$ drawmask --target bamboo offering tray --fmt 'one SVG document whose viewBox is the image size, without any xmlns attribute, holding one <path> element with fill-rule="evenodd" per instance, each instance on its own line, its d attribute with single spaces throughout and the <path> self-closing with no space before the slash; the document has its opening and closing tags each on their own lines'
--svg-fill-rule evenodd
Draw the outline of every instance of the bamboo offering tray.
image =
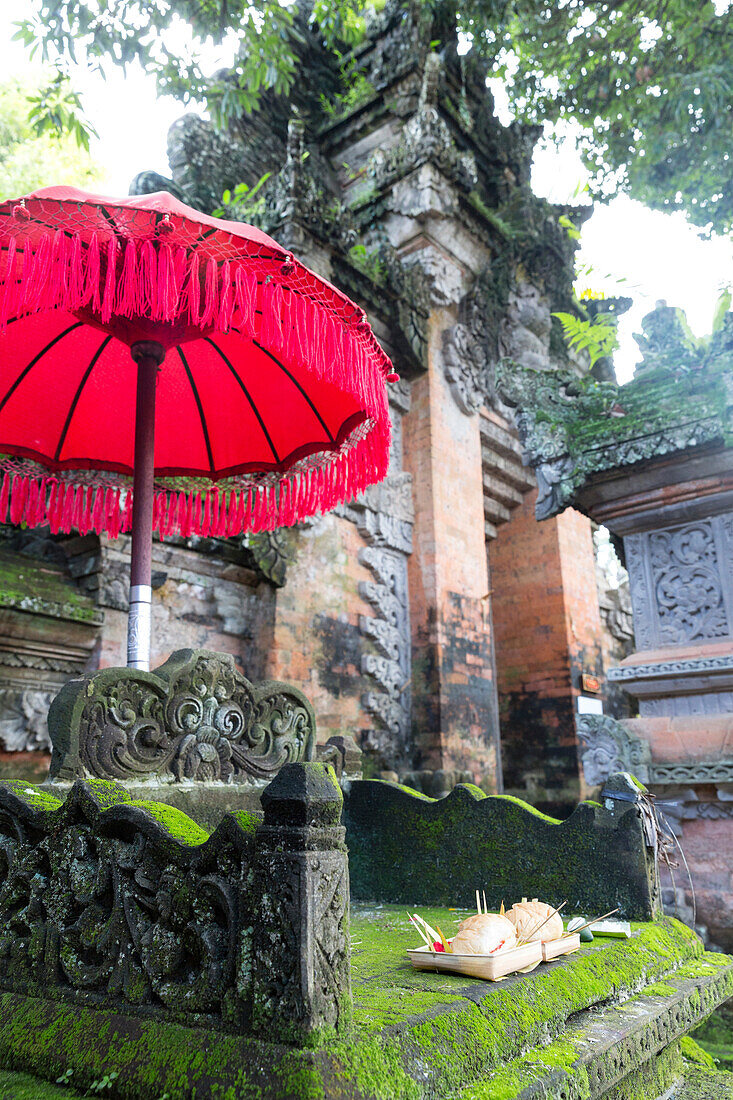
<svg viewBox="0 0 733 1100">
<path fill-rule="evenodd" d="M 436 970 L 494 981 L 498 981 L 512 973 L 534 969 L 542 960 L 542 945 L 539 941 L 530 943 L 491 955 L 465 955 L 443 952 L 436 952 L 425 946 L 406 951 L 413 967 L 420 970 Z"/>
<path fill-rule="evenodd" d="M 580 945 L 580 938 L 578 933 L 569 933 L 555 940 L 542 943 L 542 957 L 544 962 L 547 962 L 558 957 L 571 953 L 579 949 Z"/>
</svg>

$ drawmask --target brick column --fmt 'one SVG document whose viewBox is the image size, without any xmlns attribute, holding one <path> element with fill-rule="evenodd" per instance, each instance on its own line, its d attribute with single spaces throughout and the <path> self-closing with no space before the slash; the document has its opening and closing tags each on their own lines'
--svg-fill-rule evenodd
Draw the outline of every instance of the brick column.
<svg viewBox="0 0 733 1100">
<path fill-rule="evenodd" d="M 535 491 L 531 492 L 489 547 L 493 591 L 492 595 L 505 788 L 553 811 L 576 803 L 580 794 L 576 740 L 576 715 L 583 671 L 602 677 L 601 628 L 590 520 L 570 508 L 555 518 L 539 522 L 534 517 Z"/>
<path fill-rule="evenodd" d="M 404 418 L 404 466 L 412 474 L 415 514 L 412 555 L 409 560 L 413 654 L 413 727 L 417 769 L 470 772 L 474 780 L 495 789 L 497 769 L 496 730 L 492 715 L 493 678 L 484 527 L 481 446 L 478 414 L 466 415 L 458 407 L 443 373 L 439 335 L 451 321 L 444 316 L 432 316 L 428 371 L 413 382 L 411 408 Z"/>
</svg>

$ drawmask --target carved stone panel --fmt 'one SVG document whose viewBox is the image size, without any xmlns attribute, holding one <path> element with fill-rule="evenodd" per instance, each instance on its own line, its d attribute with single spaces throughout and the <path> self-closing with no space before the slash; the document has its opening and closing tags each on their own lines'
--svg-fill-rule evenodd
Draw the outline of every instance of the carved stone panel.
<svg viewBox="0 0 733 1100">
<path fill-rule="evenodd" d="M 681 645 L 733 636 L 733 543 L 728 534 L 733 516 L 717 516 L 676 527 L 625 537 L 626 556 L 630 579 L 636 641 L 637 647 L 642 650 L 673 645 Z"/>
<path fill-rule="evenodd" d="M 85 775 L 131 781 L 155 777 L 159 782 L 214 781 L 244 783 L 273 777 L 285 763 L 312 759 L 315 741 L 315 716 L 306 696 L 289 685 L 273 681 L 254 686 L 235 668 L 232 656 L 200 650 L 180 650 L 152 674 L 130 669 L 107 669 L 67 684 L 52 703 L 48 720 L 53 749 L 51 777 L 59 780 Z"/>
</svg>

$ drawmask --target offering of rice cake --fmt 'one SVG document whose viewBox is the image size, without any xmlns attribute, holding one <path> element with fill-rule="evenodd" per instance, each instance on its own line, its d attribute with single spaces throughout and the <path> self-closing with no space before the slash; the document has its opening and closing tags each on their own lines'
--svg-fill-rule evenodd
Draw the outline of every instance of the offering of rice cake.
<svg viewBox="0 0 733 1100">
<path fill-rule="evenodd" d="M 564 933 L 563 922 L 560 914 L 554 907 L 535 898 L 530 902 L 524 897 L 521 902 L 515 903 L 506 915 L 516 932 L 517 941 L 524 943 L 540 941 L 548 942 L 561 938 Z"/>
<path fill-rule="evenodd" d="M 492 955 L 517 946 L 517 932 L 513 924 L 506 916 L 488 913 L 479 913 L 463 921 L 451 944 L 451 949 L 454 954 L 479 955 Z"/>
</svg>

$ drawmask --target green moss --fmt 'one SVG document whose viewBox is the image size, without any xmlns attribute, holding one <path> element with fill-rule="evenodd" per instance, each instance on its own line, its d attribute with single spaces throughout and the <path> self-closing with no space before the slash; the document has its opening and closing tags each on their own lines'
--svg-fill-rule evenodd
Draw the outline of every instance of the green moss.
<svg viewBox="0 0 733 1100">
<path fill-rule="evenodd" d="M 678 991 L 678 987 L 670 985 L 669 983 L 661 982 L 657 982 L 645 987 L 644 992 L 646 996 L 662 996 L 664 997 L 672 995 Z"/>
<path fill-rule="evenodd" d="M 205 842 L 209 837 L 209 833 L 202 827 L 177 808 L 162 803 L 151 801 L 137 800 L 129 802 L 131 806 L 135 806 L 147 812 L 166 832 L 170 837 L 189 846 L 197 846 Z"/>
<path fill-rule="evenodd" d="M 65 1086 L 60 1086 L 23 1073 L 8 1071 L 0 1071 L 0 1100 L 81 1100 L 81 1094 Z"/>
<path fill-rule="evenodd" d="M 708 1053 L 693 1039 L 689 1036 L 685 1036 L 680 1041 L 680 1045 L 682 1053 L 686 1061 L 708 1068 L 715 1069 L 715 1064 L 713 1057 Z"/>
<path fill-rule="evenodd" d="M 28 613 L 75 621 L 100 624 L 103 618 L 102 614 L 89 597 L 83 595 L 77 587 L 65 576 L 60 568 L 46 562 L 42 563 L 20 555 L 4 553 L 0 556 L 0 606 L 15 608 Z"/>
<path fill-rule="evenodd" d="M 132 802 L 131 797 L 124 787 L 113 781 L 88 777 L 84 780 L 84 784 L 92 793 L 99 807 L 103 811 L 111 807 Z"/>
<path fill-rule="evenodd" d="M 20 780 L 2 780 L 2 787 L 9 790 L 25 803 L 31 810 L 56 812 L 62 805 L 61 800 L 46 792 L 39 789 L 36 785 Z"/>
</svg>

